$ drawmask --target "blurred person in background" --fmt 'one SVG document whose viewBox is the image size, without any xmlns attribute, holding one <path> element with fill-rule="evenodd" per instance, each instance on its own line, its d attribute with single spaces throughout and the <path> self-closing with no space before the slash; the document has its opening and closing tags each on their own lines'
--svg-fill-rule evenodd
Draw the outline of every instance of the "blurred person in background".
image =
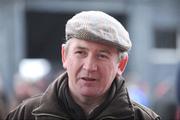
<svg viewBox="0 0 180 120">
<path fill-rule="evenodd" d="M 3 90 L 3 80 L 1 76 L 1 73 L 0 76 L 0 120 L 3 120 L 5 117 L 5 115 L 7 111 L 7 105 L 6 100 L 7 102 L 5 94 Z"/>
<path fill-rule="evenodd" d="M 177 105 L 176 116 L 176 120 L 180 120 L 180 62 L 178 65 L 177 79 L 176 89 L 177 91 Z"/>
<path fill-rule="evenodd" d="M 53 73 L 48 73 L 48 74 L 38 78 L 32 79 L 34 78 L 29 78 L 19 73 L 16 73 L 14 76 L 14 98 L 10 106 L 10 107 L 9 111 L 16 107 L 24 100 L 33 96 L 41 94 L 45 91 L 47 87 L 50 83 L 51 81 L 52 83 L 52 80 L 50 80 L 56 78 L 57 77 L 57 73 Z M 56 76 L 55 78 L 55 74 L 56 74 Z M 50 78 L 51 76 L 51 79 Z"/>
<path fill-rule="evenodd" d="M 8 114 L 6 120 L 69 120 L 118 120 L 160 120 L 159 116 L 150 109 L 142 105 L 131 100 L 129 97 L 122 74 L 128 61 L 128 52 L 131 47 L 131 42 L 128 33 L 119 21 L 105 13 L 100 11 L 85 11 L 77 14 L 67 21 L 66 28 L 66 43 L 62 45 L 62 50 L 61 48 L 63 67 L 67 70 L 57 78 L 47 89 L 42 95 L 27 99 L 16 108 Z"/>
<path fill-rule="evenodd" d="M 5 118 L 6 110 L 5 102 L 1 99 L 0 100 L 0 120 L 3 120 Z"/>
<path fill-rule="evenodd" d="M 130 73 L 129 72 L 127 76 L 124 76 L 126 80 L 126 83 L 128 90 L 130 98 L 137 102 L 143 104 L 141 105 L 150 106 L 150 102 L 149 97 L 150 93 L 150 89 L 149 89 L 150 87 L 146 80 L 142 80 L 142 79 L 137 73 L 133 72 Z"/>
<path fill-rule="evenodd" d="M 161 80 L 162 81 L 158 83 L 155 89 L 155 92 L 156 100 L 154 104 L 154 107 L 152 107 L 156 110 L 155 111 L 159 113 L 159 114 L 163 120 L 175 120 L 176 104 L 174 99 L 171 98 L 175 98 L 175 90 L 173 84 L 170 80 L 172 79 L 168 78 L 167 79 Z"/>
</svg>

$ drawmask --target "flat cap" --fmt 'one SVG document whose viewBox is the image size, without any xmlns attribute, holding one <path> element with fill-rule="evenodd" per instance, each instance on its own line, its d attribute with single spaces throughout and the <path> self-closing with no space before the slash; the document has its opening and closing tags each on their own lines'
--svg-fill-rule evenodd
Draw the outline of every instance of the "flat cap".
<svg viewBox="0 0 180 120">
<path fill-rule="evenodd" d="M 66 26 L 65 32 L 66 36 L 66 40 L 68 40 L 72 38 L 76 38 L 84 40 L 89 40 L 97 42 L 110 44 L 115 46 L 118 50 L 123 51 L 127 51 L 131 48 L 132 44 L 130 39 L 129 37 L 129 33 L 128 33 L 120 22 L 111 16 L 101 11 L 84 11 L 77 14 L 67 21 Z"/>
</svg>

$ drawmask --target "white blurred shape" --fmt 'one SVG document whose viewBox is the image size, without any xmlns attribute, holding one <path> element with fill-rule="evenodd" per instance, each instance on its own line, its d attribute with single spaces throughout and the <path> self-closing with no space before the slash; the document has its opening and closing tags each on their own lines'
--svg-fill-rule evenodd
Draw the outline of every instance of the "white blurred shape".
<svg viewBox="0 0 180 120">
<path fill-rule="evenodd" d="M 19 71 L 20 75 L 24 78 L 24 80 L 30 81 L 34 82 L 32 81 L 36 81 L 38 80 L 49 73 L 51 68 L 49 61 L 48 61 L 45 59 L 23 59 L 20 63 L 19 67 Z"/>
</svg>

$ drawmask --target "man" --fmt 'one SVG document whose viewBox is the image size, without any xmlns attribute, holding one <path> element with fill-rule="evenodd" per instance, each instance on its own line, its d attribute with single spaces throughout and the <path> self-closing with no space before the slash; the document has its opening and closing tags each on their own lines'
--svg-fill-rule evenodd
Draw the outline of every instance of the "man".
<svg viewBox="0 0 180 120">
<path fill-rule="evenodd" d="M 7 116 L 7 120 L 80 120 L 158 120 L 159 116 L 149 109 L 130 100 L 124 81 L 121 76 L 126 66 L 128 59 L 128 51 L 131 47 L 131 42 L 128 33 L 121 24 L 114 18 L 103 12 L 97 11 L 85 11 L 76 15 L 66 22 L 66 43 L 62 45 L 62 57 L 63 67 L 67 70 L 63 74 L 52 83 L 42 95 L 26 100 Z"/>
</svg>

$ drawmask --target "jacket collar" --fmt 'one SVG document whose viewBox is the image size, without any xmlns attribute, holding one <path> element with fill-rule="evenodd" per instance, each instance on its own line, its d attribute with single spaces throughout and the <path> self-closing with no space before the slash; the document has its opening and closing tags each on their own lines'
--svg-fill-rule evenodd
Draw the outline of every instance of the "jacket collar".
<svg viewBox="0 0 180 120">
<path fill-rule="evenodd" d="M 120 79 L 115 79 L 112 85 L 112 89 L 110 94 L 113 95 L 114 95 L 112 101 L 108 104 L 107 108 L 103 110 L 103 112 L 97 117 L 100 118 L 106 118 L 123 119 L 128 118 L 130 119 L 134 118 L 134 110 L 128 94 L 127 89 L 125 86 L 125 82 L 122 78 Z"/>
<path fill-rule="evenodd" d="M 68 79 L 67 73 L 65 72 L 52 83 L 47 89 L 44 93 L 41 98 L 40 103 L 38 107 L 34 109 L 32 113 L 36 116 L 43 115 L 48 115 L 56 117 L 64 118 L 68 119 L 69 117 L 68 112 L 65 111 L 65 107 L 62 101 L 63 101 L 63 98 L 58 98 L 60 91 L 62 90 L 65 83 L 64 81 Z M 134 113 L 134 111 L 131 103 L 126 89 L 124 84 L 124 80 L 116 79 L 115 79 L 112 87 L 113 87 L 110 94 L 112 98 L 112 101 L 107 104 L 109 105 L 105 108 L 103 110 L 99 116 L 98 115 L 97 119 L 108 118 L 122 119 L 127 118 L 133 117 Z"/>
<path fill-rule="evenodd" d="M 58 100 L 58 95 L 59 91 L 63 89 L 64 80 L 67 78 L 67 74 L 66 72 L 62 74 L 55 80 L 50 84 L 40 99 L 40 103 L 38 107 L 33 110 L 32 114 L 36 116 L 43 115 L 53 116 L 58 117 L 68 118 L 68 114 L 64 111 L 64 107 L 61 101 L 63 100 L 59 99 Z"/>
</svg>

